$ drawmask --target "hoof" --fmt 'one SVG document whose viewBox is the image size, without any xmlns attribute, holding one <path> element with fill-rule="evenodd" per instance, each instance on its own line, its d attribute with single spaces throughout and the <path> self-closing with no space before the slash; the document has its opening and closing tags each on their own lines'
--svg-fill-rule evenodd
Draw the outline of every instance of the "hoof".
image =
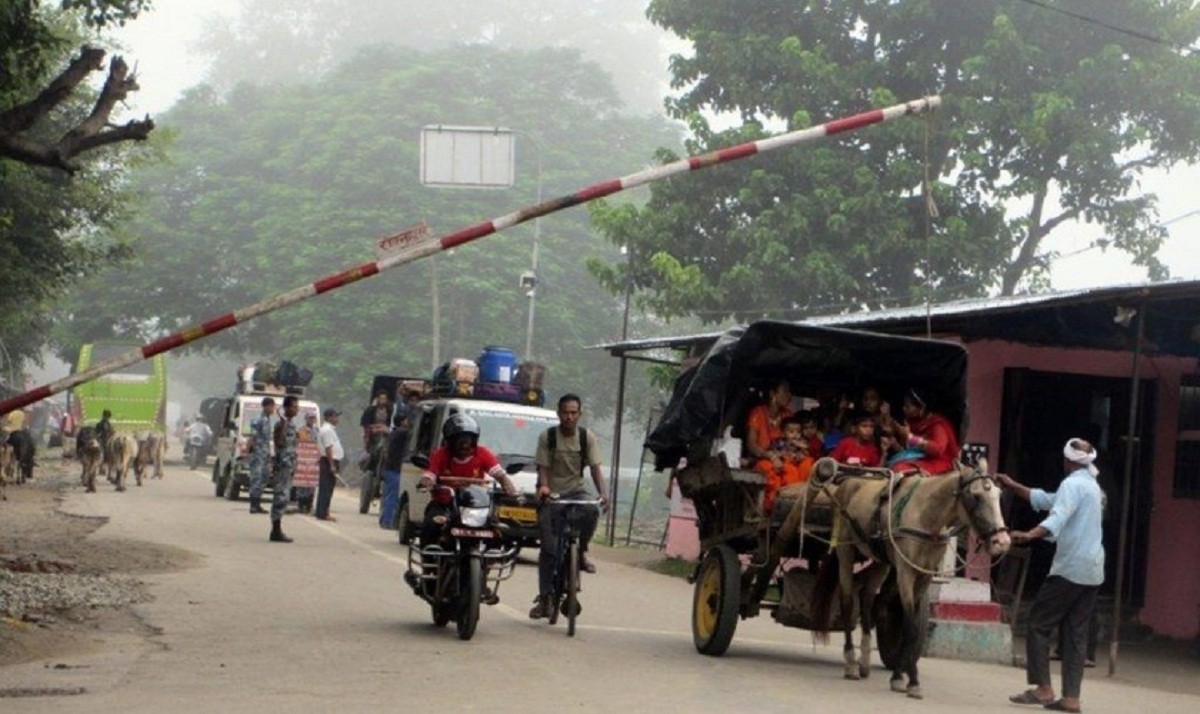
<svg viewBox="0 0 1200 714">
<path fill-rule="evenodd" d="M 868 679 L 870 676 L 870 667 L 859 665 L 859 674 L 860 678 L 864 679 Z"/>
<path fill-rule="evenodd" d="M 858 672 L 852 672 L 848 671 L 844 673 L 844 679 L 852 681 L 858 681 L 860 678 Z"/>
<path fill-rule="evenodd" d="M 890 682 L 891 691 L 898 693 L 906 693 L 907 690 L 904 684 L 902 679 L 892 679 Z"/>
<path fill-rule="evenodd" d="M 912 699 L 916 699 L 918 700 L 923 699 L 923 695 L 919 686 L 910 686 L 907 690 L 907 697 Z"/>
</svg>

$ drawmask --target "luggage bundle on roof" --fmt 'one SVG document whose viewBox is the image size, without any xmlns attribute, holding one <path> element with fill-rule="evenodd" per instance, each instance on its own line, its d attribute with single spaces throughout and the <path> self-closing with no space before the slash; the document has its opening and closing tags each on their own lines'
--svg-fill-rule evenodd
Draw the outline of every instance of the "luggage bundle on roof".
<svg viewBox="0 0 1200 714">
<path fill-rule="evenodd" d="M 312 370 L 299 367 L 289 360 L 282 360 L 278 365 L 269 361 L 260 361 L 253 364 L 239 367 L 237 373 L 237 392 L 244 394 L 290 395 L 303 396 L 313 377 Z"/>
<path fill-rule="evenodd" d="M 546 400 L 543 387 L 546 371 L 545 365 L 529 361 L 519 362 L 513 351 L 503 347 L 489 346 L 484 348 L 477 360 L 455 358 L 436 368 L 429 382 L 431 394 L 439 396 L 458 396 L 538 406 L 542 406 Z"/>
</svg>

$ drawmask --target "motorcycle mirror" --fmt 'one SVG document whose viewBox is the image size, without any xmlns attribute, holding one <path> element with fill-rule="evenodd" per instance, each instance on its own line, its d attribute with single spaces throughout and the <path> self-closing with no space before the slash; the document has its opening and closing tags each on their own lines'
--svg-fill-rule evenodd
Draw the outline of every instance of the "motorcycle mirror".
<svg viewBox="0 0 1200 714">
<path fill-rule="evenodd" d="M 422 469 L 428 469 L 430 462 L 428 456 L 422 454 L 418 454 L 410 457 L 410 463 Z"/>
<path fill-rule="evenodd" d="M 510 475 L 514 475 L 523 471 L 528 464 L 525 462 L 513 462 L 508 464 L 505 468 L 506 473 Z"/>
</svg>

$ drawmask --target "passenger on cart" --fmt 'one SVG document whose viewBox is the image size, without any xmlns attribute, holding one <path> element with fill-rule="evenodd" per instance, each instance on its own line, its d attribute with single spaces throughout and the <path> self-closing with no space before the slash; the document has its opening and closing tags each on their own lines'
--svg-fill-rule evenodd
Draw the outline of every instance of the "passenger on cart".
<svg viewBox="0 0 1200 714">
<path fill-rule="evenodd" d="M 852 426 L 851 434 L 842 440 L 829 456 L 837 462 L 851 466 L 877 467 L 881 465 L 883 460 L 882 453 L 876 439 L 876 421 L 868 411 L 861 411 L 853 414 L 849 422 Z"/>
<path fill-rule="evenodd" d="M 793 415 L 790 405 L 792 398 L 790 383 L 784 379 L 776 382 L 769 392 L 767 402 L 752 409 L 747 417 L 747 428 L 746 449 L 754 464 L 765 459 L 777 469 L 782 469 L 782 454 L 775 448 L 783 442 L 782 422 Z"/>
<path fill-rule="evenodd" d="M 890 432 L 902 450 L 889 459 L 888 466 L 895 471 L 906 471 L 921 470 L 931 475 L 945 474 L 951 471 L 960 453 L 960 446 L 952 425 L 944 416 L 931 411 L 924 396 L 915 389 L 910 389 L 903 399 L 904 423 L 890 421 Z M 889 425 L 885 425 L 885 432 L 889 430 Z"/>
<path fill-rule="evenodd" d="M 755 469 L 764 474 L 767 479 L 764 495 L 763 506 L 765 512 L 771 512 L 777 495 L 782 488 L 794 484 L 806 482 L 810 476 L 814 461 L 808 454 L 808 441 L 803 438 L 800 419 L 792 415 L 783 421 L 783 438 L 772 449 L 780 454 L 781 467 L 777 469 L 770 460 L 759 460 Z"/>
</svg>

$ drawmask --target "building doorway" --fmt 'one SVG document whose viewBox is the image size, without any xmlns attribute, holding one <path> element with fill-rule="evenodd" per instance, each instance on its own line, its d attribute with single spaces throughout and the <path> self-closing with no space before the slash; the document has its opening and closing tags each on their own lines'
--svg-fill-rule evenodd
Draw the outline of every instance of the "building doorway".
<svg viewBox="0 0 1200 714">
<path fill-rule="evenodd" d="M 1101 595 L 1113 595 L 1115 586 L 1131 386 L 1129 379 L 1009 368 L 1005 370 L 999 467 L 1030 487 L 1054 491 L 1063 478 L 1061 448 L 1070 437 L 1085 437 L 1097 447 L 1101 486 L 1107 497 L 1103 528 L 1107 572 Z M 1123 599 L 1132 609 L 1144 605 L 1153 464 L 1155 381 L 1143 379 L 1139 391 L 1138 438 L 1133 462 L 1129 537 Z M 1054 550 L 1052 544 L 1036 543 L 1031 553 L 1027 588 L 1034 591 L 1048 574 Z M 1013 529 L 1026 530 L 1038 524 L 1045 514 L 1035 514 L 1026 502 L 1005 497 L 1006 518 Z"/>
</svg>

